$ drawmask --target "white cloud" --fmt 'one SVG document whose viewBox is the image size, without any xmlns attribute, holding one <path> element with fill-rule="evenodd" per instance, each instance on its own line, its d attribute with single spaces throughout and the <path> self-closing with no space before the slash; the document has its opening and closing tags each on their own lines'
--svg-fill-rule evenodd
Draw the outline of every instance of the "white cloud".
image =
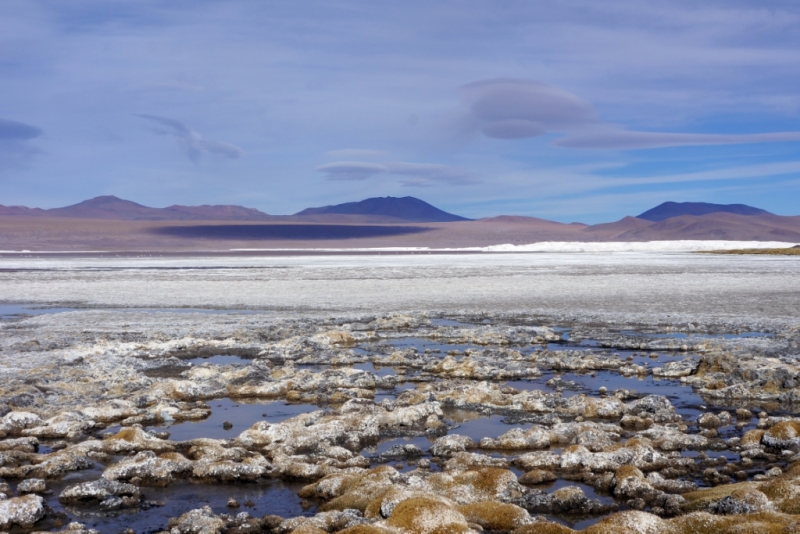
<svg viewBox="0 0 800 534">
<path fill-rule="evenodd" d="M 158 133 L 168 133 L 172 135 L 177 139 L 179 144 L 191 160 L 197 162 L 201 157 L 203 152 L 214 153 L 232 159 L 240 158 L 245 152 L 239 147 L 229 143 L 219 141 L 205 140 L 196 132 L 187 127 L 185 124 L 177 120 L 148 114 L 135 114 L 140 117 L 158 124 L 167 127 L 168 131 L 161 131 Z"/>
<path fill-rule="evenodd" d="M 374 163 L 355 161 L 339 161 L 317 166 L 315 170 L 325 173 L 330 180 L 364 180 L 374 175 L 389 172 L 389 168 L 384 165 Z"/>
<path fill-rule="evenodd" d="M 498 78 L 470 83 L 462 87 L 462 100 L 468 110 L 468 118 L 460 122 L 478 130 L 485 136 L 498 139 L 518 139 L 543 136 L 548 133 L 566 134 L 553 142 L 555 146 L 574 148 L 609 149 L 621 150 L 684 146 L 722 145 L 787 141 L 800 141 L 800 131 L 751 134 L 709 134 L 632 131 L 615 124 L 601 121 L 591 104 L 569 92 L 534 80 Z"/>
<path fill-rule="evenodd" d="M 387 151 L 370 149 L 340 149 L 336 150 L 331 150 L 326 152 L 326 155 L 332 158 L 339 159 L 384 159 L 389 155 Z"/>
<path fill-rule="evenodd" d="M 463 185 L 480 183 L 480 179 L 475 174 L 453 166 L 437 164 L 401 162 L 376 163 L 357 161 L 340 161 L 317 166 L 316 170 L 325 173 L 330 180 L 364 180 L 379 174 L 384 174 L 405 177 L 405 179 L 400 181 L 401 185 L 412 187 L 427 186 L 436 184 Z"/>
</svg>

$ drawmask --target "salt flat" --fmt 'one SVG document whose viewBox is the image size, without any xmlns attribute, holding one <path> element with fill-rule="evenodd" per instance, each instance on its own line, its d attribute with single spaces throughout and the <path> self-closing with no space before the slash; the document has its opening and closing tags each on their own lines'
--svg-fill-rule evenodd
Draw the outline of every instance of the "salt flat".
<svg viewBox="0 0 800 534">
<path fill-rule="evenodd" d="M 500 311 L 527 311 L 707 315 L 725 317 L 797 317 L 800 313 L 800 262 L 790 257 L 719 256 L 658 251 L 644 252 L 602 252 L 505 254 L 326 256 L 275 257 L 119 258 L 42 259 L 20 258 L 0 260 L 0 301 L 48 304 L 68 304 L 79 307 L 210 308 L 310 311 L 364 311 L 481 309 Z"/>
</svg>

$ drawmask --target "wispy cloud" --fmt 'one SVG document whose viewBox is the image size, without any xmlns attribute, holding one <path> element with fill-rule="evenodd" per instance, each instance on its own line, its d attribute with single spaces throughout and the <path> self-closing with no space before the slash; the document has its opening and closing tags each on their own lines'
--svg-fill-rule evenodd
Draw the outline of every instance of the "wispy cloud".
<svg viewBox="0 0 800 534">
<path fill-rule="evenodd" d="M 33 158 L 42 152 L 32 141 L 44 134 L 43 130 L 35 126 L 14 120 L 0 118 L 0 172 L 27 167 Z"/>
<path fill-rule="evenodd" d="M 751 134 L 713 134 L 631 131 L 619 125 L 602 121 L 591 104 L 578 96 L 556 87 L 533 80 L 499 78 L 470 83 L 462 87 L 462 99 L 468 111 L 468 117 L 460 122 L 479 131 L 485 136 L 498 139 L 519 139 L 542 136 L 550 133 L 565 134 L 553 143 L 557 146 L 575 148 L 608 149 L 639 149 L 684 146 L 723 145 L 788 141 L 800 141 L 800 131 Z"/>
<path fill-rule="evenodd" d="M 318 166 L 316 170 L 325 173 L 329 180 L 365 180 L 374 176 L 382 174 L 402 177 L 400 184 L 407 187 L 424 187 L 437 184 L 460 185 L 476 184 L 481 182 L 478 176 L 468 171 L 452 166 L 437 164 L 402 162 L 374 163 L 359 161 L 339 161 Z"/>
<path fill-rule="evenodd" d="M 208 140 L 204 139 L 196 132 L 187 127 L 185 124 L 177 120 L 148 114 L 135 114 L 139 117 L 157 124 L 166 128 L 166 130 L 159 130 L 158 133 L 173 135 L 178 141 L 179 145 L 185 152 L 190 159 L 195 162 L 199 161 L 204 152 L 216 154 L 232 159 L 240 158 L 245 152 L 239 147 L 225 142 Z"/>
<path fill-rule="evenodd" d="M 365 180 L 377 174 L 389 172 L 389 168 L 384 165 L 375 163 L 356 161 L 339 161 L 318 166 L 315 170 L 325 173 L 330 180 Z"/>
<path fill-rule="evenodd" d="M 25 141 L 33 139 L 42 135 L 43 131 L 38 127 L 24 123 L 12 120 L 0 118 L 0 141 Z"/>
<path fill-rule="evenodd" d="M 345 149 L 331 150 L 326 152 L 326 155 L 332 158 L 339 159 L 386 159 L 389 155 L 388 151 L 371 149 L 354 149 Z"/>
</svg>

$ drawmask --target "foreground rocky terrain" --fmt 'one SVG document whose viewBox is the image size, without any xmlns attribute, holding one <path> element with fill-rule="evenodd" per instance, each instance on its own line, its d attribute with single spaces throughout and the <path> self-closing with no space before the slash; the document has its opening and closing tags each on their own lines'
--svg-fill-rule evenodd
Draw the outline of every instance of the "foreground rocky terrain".
<svg viewBox="0 0 800 534">
<path fill-rule="evenodd" d="M 692 322 L 680 318 L 639 321 L 489 312 L 288 316 L 118 311 L 75 311 L 0 322 L 0 371 L 3 375 L 0 426 L 0 528 L 17 532 L 272 532 L 277 534 L 481 532 L 800 532 L 800 368 L 800 321 L 723 319 Z"/>
</svg>

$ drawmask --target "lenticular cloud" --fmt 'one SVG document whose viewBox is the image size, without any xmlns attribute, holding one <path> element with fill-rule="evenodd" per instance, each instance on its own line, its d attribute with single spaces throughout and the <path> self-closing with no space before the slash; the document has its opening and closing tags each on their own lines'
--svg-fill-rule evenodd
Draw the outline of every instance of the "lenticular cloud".
<svg viewBox="0 0 800 534">
<path fill-rule="evenodd" d="M 489 138 L 512 140 L 543 136 L 550 133 L 564 134 L 552 144 L 559 147 L 599 149 L 640 149 L 683 146 L 721 145 L 800 140 L 800 132 L 795 131 L 736 135 L 726 134 L 686 133 L 631 131 L 619 125 L 602 121 L 590 103 L 565 90 L 533 80 L 498 78 L 471 83 L 461 87 L 461 96 L 468 113 L 466 124 Z"/>
</svg>

